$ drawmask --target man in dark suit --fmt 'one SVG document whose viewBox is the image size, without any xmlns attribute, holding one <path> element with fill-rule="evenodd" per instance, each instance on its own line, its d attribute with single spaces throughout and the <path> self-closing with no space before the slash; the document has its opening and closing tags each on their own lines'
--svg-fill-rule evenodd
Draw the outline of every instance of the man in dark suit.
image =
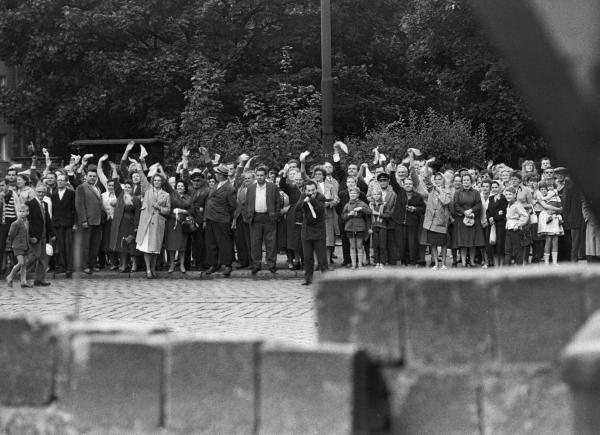
<svg viewBox="0 0 600 435">
<path fill-rule="evenodd" d="M 241 185 L 237 190 L 237 206 L 233 216 L 232 229 L 234 229 L 234 237 L 237 259 L 239 264 L 238 268 L 246 268 L 252 265 L 251 250 L 251 232 L 250 228 L 251 222 L 251 218 L 248 214 L 247 209 L 248 209 L 247 198 L 248 187 L 255 183 L 255 174 L 250 171 L 243 172 L 243 181 Z"/>
<path fill-rule="evenodd" d="M 189 249 L 186 250 L 185 268 L 192 269 L 191 258 L 193 256 L 194 262 L 194 266 L 199 269 L 204 268 L 206 259 L 205 230 L 202 225 L 204 221 L 204 212 L 208 195 L 210 190 L 206 182 L 204 174 L 199 170 L 194 170 L 189 177 L 191 182 L 190 192 L 192 203 L 191 211 L 199 227 L 193 234 L 190 241 L 188 241 Z"/>
<path fill-rule="evenodd" d="M 104 212 L 100 192 L 96 186 L 97 178 L 97 170 L 95 166 L 90 166 L 86 175 L 86 181 L 78 186 L 75 193 L 75 205 L 77 216 L 77 227 L 81 231 L 82 239 L 82 251 L 83 273 L 90 274 L 94 271 L 99 271 L 98 264 L 98 253 L 100 248 L 102 233 L 103 216 Z"/>
<path fill-rule="evenodd" d="M 34 286 L 48 286 L 51 284 L 45 280 L 45 275 L 48 264 L 48 257 L 46 251 L 46 245 L 49 241 L 54 240 L 54 232 L 52 222 L 44 198 L 47 192 L 46 186 L 40 183 L 35 188 L 36 194 L 36 198 L 27 202 L 29 209 L 29 223 L 30 247 L 32 260 L 29 267 L 31 271 L 35 270 Z"/>
<path fill-rule="evenodd" d="M 314 181 L 308 180 L 305 184 L 305 190 L 304 194 L 299 200 L 296 207 L 302 209 L 303 217 L 301 235 L 304 258 L 305 281 L 302 285 L 308 285 L 312 283 L 314 268 L 314 255 L 317 254 L 317 261 L 323 273 L 327 268 L 327 260 L 325 214 L 325 197 L 321 193 L 317 191 L 317 187 Z"/>
<path fill-rule="evenodd" d="M 247 189 L 246 202 L 246 221 L 250 223 L 251 254 L 253 265 L 252 273 L 256 274 L 261 268 L 263 241 L 266 248 L 266 258 L 267 264 L 271 273 L 276 273 L 276 262 L 277 252 L 276 239 L 277 221 L 281 208 L 281 198 L 278 188 L 274 183 L 270 183 L 266 181 L 267 171 L 266 167 L 258 167 L 255 172 L 256 182 L 249 185 Z"/>
<path fill-rule="evenodd" d="M 75 205 L 75 192 L 67 187 L 68 181 L 67 175 L 60 173 L 56 177 L 57 189 L 51 194 L 52 206 L 52 215 L 58 253 L 57 272 L 64 271 L 67 278 L 71 277 L 73 270 L 73 232 L 75 228 L 75 221 L 76 214 Z"/>
<path fill-rule="evenodd" d="M 562 214 L 564 221 L 563 225 L 565 233 L 566 239 L 570 241 L 570 255 L 565 257 L 572 262 L 576 262 L 580 259 L 585 259 L 585 223 L 583 218 L 582 205 L 582 191 L 574 184 L 565 168 L 560 167 L 553 170 L 557 177 L 564 179 L 564 187 L 562 192 L 563 210 Z"/>
<path fill-rule="evenodd" d="M 211 188 L 206 201 L 206 205 L 204 214 L 207 262 L 210 267 L 206 274 L 210 274 L 216 271 L 216 267 L 220 259 L 225 266 L 224 276 L 230 276 L 232 269 L 231 267 L 233 259 L 233 241 L 231 231 L 231 224 L 233 213 L 236 207 L 236 196 L 234 188 L 228 179 L 229 169 L 221 163 L 215 170 L 216 182 L 217 184 Z"/>
</svg>

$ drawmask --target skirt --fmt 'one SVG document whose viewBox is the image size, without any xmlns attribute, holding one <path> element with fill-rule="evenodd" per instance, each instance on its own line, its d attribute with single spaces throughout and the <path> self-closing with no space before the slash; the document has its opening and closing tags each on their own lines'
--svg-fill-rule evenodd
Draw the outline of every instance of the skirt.
<svg viewBox="0 0 600 435">
<path fill-rule="evenodd" d="M 150 240 L 149 242 L 150 235 L 150 231 L 146 231 L 146 232 L 142 241 L 142 244 L 138 244 L 136 247 L 140 252 L 147 253 L 159 254 L 161 252 L 150 251 L 149 248 Z"/>
<path fill-rule="evenodd" d="M 165 248 L 170 251 L 174 251 L 185 252 L 187 243 L 188 234 L 184 233 L 182 228 L 181 223 L 176 221 L 175 217 L 170 216 L 167 220 L 165 230 Z"/>
<path fill-rule="evenodd" d="M 354 232 L 348 231 L 346 231 L 346 237 L 347 235 L 348 239 L 352 239 L 355 238 L 360 241 L 364 241 L 367 233 L 363 231 Z"/>
<path fill-rule="evenodd" d="M 445 233 L 439 233 L 428 230 L 425 231 L 427 231 L 426 238 L 427 244 L 431 245 L 442 246 L 446 245 L 448 241 L 448 235 Z"/>
<path fill-rule="evenodd" d="M 544 210 L 540 212 L 538 220 L 538 235 L 564 235 L 564 231 L 558 215 L 550 215 Z"/>
</svg>

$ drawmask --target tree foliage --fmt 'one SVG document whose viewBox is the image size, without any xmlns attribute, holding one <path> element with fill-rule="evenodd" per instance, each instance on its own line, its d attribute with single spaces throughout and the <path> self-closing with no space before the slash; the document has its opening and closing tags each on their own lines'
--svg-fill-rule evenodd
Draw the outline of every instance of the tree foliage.
<svg viewBox="0 0 600 435">
<path fill-rule="evenodd" d="M 417 148 L 427 157 L 436 157 L 437 161 L 433 166 L 439 169 L 443 167 L 452 168 L 469 167 L 473 165 L 486 166 L 485 157 L 485 150 L 487 143 L 485 128 L 481 124 L 477 130 L 473 131 L 470 121 L 459 118 L 454 119 L 429 109 L 423 117 L 419 117 L 414 111 L 406 117 L 401 116 L 398 120 L 370 131 L 363 138 L 350 140 L 352 150 L 358 149 L 360 154 L 352 156 L 359 161 L 369 161 L 372 157 L 371 151 L 376 148 L 388 158 L 393 158 L 399 161 L 406 155 L 409 148 Z"/>
<path fill-rule="evenodd" d="M 186 143 L 205 144 L 228 158 L 241 149 L 259 153 L 267 164 L 302 147 L 318 150 L 319 137 L 320 35 L 319 0 L 1 0 L 0 5 L 0 59 L 19 68 L 19 80 L 16 89 L 0 89 L 0 115 L 24 129 L 29 139 L 48 142 L 55 153 L 64 153 L 64 143 L 79 138 L 106 138 L 160 135 L 172 141 L 174 151 Z M 336 137 L 362 139 L 383 126 L 411 116 L 428 118 L 428 107 L 437 114 L 469 123 L 475 132 L 482 123 L 487 133 L 486 158 L 500 158 L 510 162 L 542 152 L 543 144 L 532 121 L 507 78 L 503 62 L 485 41 L 463 0 L 333 0 L 332 7 L 334 86 L 334 124 Z"/>
</svg>

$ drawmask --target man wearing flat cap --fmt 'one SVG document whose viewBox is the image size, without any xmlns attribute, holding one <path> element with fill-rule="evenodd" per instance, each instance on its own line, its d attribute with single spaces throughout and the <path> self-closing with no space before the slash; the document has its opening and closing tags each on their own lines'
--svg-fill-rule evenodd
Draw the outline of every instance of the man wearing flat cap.
<svg viewBox="0 0 600 435">
<path fill-rule="evenodd" d="M 216 271 L 216 267 L 220 259 L 225 268 L 223 275 L 228 277 L 232 271 L 231 267 L 233 259 L 233 243 L 231 231 L 231 222 L 236 206 L 236 194 L 233 186 L 229 180 L 229 170 L 226 165 L 220 164 L 215 169 L 216 184 L 209 190 L 204 213 L 206 249 L 206 260 L 210 268 L 206 273 L 210 274 Z"/>
<path fill-rule="evenodd" d="M 204 267 L 206 259 L 205 230 L 202 225 L 204 221 L 204 212 L 208 195 L 210 190 L 206 182 L 204 173 L 199 169 L 193 169 L 189 177 L 191 183 L 191 187 L 190 191 L 192 202 L 191 212 L 199 228 L 193 234 L 191 244 L 191 249 L 186 249 L 185 267 L 191 270 L 191 262 L 190 255 L 193 256 L 195 267 L 200 269 Z"/>
</svg>

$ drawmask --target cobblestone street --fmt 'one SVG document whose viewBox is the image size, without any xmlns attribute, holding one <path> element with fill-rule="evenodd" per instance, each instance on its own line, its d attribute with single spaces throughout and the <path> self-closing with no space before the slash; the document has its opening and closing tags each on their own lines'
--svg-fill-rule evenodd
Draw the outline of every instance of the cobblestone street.
<svg viewBox="0 0 600 435">
<path fill-rule="evenodd" d="M 117 320 L 166 325 L 176 331 L 231 335 L 236 337 L 247 336 L 258 336 L 274 340 L 289 340 L 300 343 L 310 343 L 316 340 L 315 318 L 312 289 L 300 285 L 300 279 L 260 279 L 240 278 L 203 280 L 197 279 L 164 279 L 149 281 L 142 279 L 87 279 L 81 280 L 80 317 L 84 319 L 107 320 Z M 52 286 L 22 289 L 17 285 L 10 289 L 3 282 L 0 288 L 0 312 L 25 312 L 35 314 L 73 314 L 76 304 L 76 290 L 73 280 L 52 280 Z"/>
</svg>

